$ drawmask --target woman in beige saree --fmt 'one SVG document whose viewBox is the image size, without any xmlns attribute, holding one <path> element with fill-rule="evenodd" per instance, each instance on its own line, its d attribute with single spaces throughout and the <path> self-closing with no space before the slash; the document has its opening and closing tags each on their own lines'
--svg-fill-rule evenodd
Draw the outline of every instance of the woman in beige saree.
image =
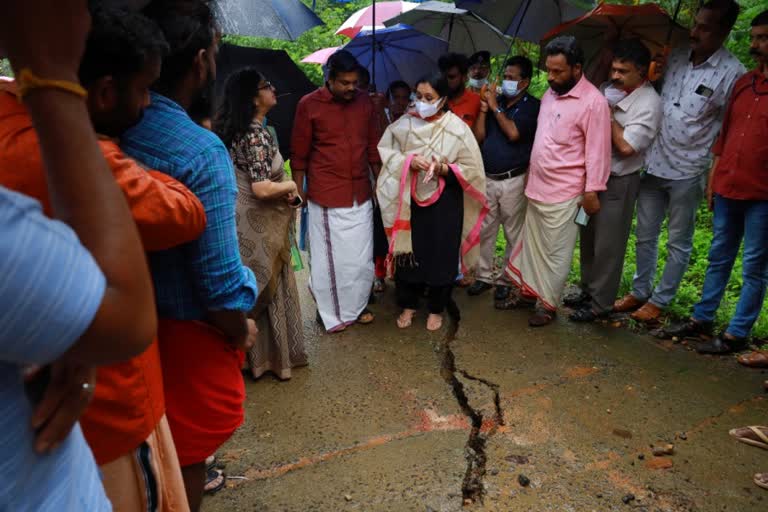
<svg viewBox="0 0 768 512">
<path fill-rule="evenodd" d="M 224 102 L 216 116 L 214 129 L 228 147 L 235 166 L 238 190 L 236 217 L 241 256 L 245 265 L 252 269 L 258 282 L 259 296 L 256 305 L 249 315 L 257 322 L 259 333 L 257 344 L 249 351 L 247 359 L 253 378 L 258 378 L 269 371 L 282 380 L 290 378 L 292 368 L 307 364 L 298 292 L 291 262 L 291 243 L 294 230 L 297 192 L 294 182 L 286 178 L 281 157 L 274 132 L 265 126 L 266 115 L 277 103 L 274 87 L 255 69 L 243 69 L 232 74 L 226 83 Z"/>
<path fill-rule="evenodd" d="M 464 273 L 478 262 L 480 228 L 488 209 L 485 194 L 485 177 L 481 154 L 472 132 L 462 120 L 445 108 L 449 86 L 443 77 L 435 74 L 416 83 L 415 111 L 405 115 L 388 127 L 378 146 L 383 166 L 377 182 L 377 193 L 385 229 L 390 240 L 389 259 L 394 273 L 397 300 L 402 312 L 396 323 L 402 328 L 410 326 L 424 292 L 428 290 L 428 305 L 427 329 L 433 331 L 442 327 L 442 314 L 445 309 L 457 316 L 458 311 L 451 297 L 460 262 Z"/>
</svg>

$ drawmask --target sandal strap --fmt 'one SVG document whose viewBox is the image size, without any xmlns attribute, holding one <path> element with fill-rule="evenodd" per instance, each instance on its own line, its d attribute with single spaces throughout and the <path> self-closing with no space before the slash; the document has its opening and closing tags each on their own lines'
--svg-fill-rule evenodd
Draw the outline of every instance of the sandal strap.
<svg viewBox="0 0 768 512">
<path fill-rule="evenodd" d="M 760 426 L 749 426 L 748 429 L 750 430 L 765 443 L 768 444 L 768 436 L 764 433 L 762 431 Z"/>
</svg>

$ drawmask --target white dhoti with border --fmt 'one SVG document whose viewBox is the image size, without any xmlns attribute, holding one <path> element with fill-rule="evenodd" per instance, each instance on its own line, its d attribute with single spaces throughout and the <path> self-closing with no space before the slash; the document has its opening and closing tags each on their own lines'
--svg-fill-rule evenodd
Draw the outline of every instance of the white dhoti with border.
<svg viewBox="0 0 768 512">
<path fill-rule="evenodd" d="M 373 243 L 373 202 L 369 200 L 361 205 L 355 203 L 352 207 L 340 208 L 327 208 L 308 201 L 308 228 L 310 257 L 310 288 L 324 326 L 328 332 L 334 332 L 354 323 L 367 306 L 374 278 Z"/>
<path fill-rule="evenodd" d="M 536 296 L 542 306 L 550 310 L 556 309 L 568 278 L 579 230 L 579 226 L 574 222 L 581 199 L 581 195 L 570 200 L 555 204 L 548 204 L 529 199 L 525 218 L 525 222 L 521 239 L 511 253 L 506 269 L 506 273 L 510 280 L 526 294 Z"/>
</svg>

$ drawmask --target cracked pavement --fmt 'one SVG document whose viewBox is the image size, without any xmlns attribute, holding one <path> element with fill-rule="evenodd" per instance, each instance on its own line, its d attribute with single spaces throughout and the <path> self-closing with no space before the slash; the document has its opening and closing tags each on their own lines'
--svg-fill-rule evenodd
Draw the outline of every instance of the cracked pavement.
<svg viewBox="0 0 768 512">
<path fill-rule="evenodd" d="M 246 478 L 228 481 L 228 488 L 204 501 L 203 512 L 244 511 L 607 511 L 612 510 L 671 511 L 768 511 L 768 493 L 752 484 L 752 474 L 768 470 L 768 451 L 738 443 L 728 436 L 729 428 L 768 423 L 768 397 L 761 386 L 768 373 L 739 367 L 733 358 L 705 358 L 668 343 L 603 325 L 575 326 L 561 320 L 543 331 L 528 328 L 526 312 L 495 311 L 489 294 L 470 299 L 462 289 L 455 293 L 463 317 L 454 340 L 448 330 L 429 334 L 424 327 L 426 314 L 417 315 L 411 328 L 403 331 L 394 326 L 397 313 L 391 285 L 381 303 L 371 306 L 378 318 L 372 326 L 355 326 L 338 335 L 325 335 L 316 325 L 303 271 L 299 278 L 310 367 L 295 370 L 292 381 L 280 382 L 268 376 L 255 383 L 247 378 L 246 423 L 218 453 L 228 475 Z M 652 445 L 674 443 L 673 455 L 653 457 Z M 531 481 L 527 488 L 519 484 L 520 474 Z M 635 499 L 626 504 L 621 500 L 631 494 Z"/>
</svg>

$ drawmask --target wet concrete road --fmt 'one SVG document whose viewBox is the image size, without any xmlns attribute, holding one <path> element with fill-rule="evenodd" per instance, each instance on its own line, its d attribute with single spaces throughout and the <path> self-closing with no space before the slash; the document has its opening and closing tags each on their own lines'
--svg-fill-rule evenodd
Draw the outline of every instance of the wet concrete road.
<svg viewBox="0 0 768 512">
<path fill-rule="evenodd" d="M 310 366 L 295 371 L 292 381 L 280 382 L 270 377 L 247 383 L 247 422 L 218 453 L 229 475 L 247 478 L 229 481 L 228 488 L 204 501 L 204 512 L 243 511 L 597 511 L 620 510 L 663 511 L 768 511 L 768 492 L 752 484 L 753 473 L 768 471 L 768 452 L 733 441 L 727 433 L 731 427 L 768 424 L 768 402 L 761 388 L 768 373 L 741 368 L 733 359 L 704 358 L 676 346 L 607 326 L 573 326 L 562 319 L 543 331 L 528 328 L 526 312 L 498 312 L 492 308 L 490 294 L 469 299 L 463 289 L 455 292 L 463 317 L 454 341 L 446 344 L 446 332 L 431 334 L 424 329 L 425 315 L 419 315 L 410 329 L 401 332 L 395 325 L 396 311 L 391 286 L 381 303 L 371 307 L 379 316 L 372 326 L 356 326 L 338 335 L 325 335 L 314 322 L 315 309 L 301 286 Z M 654 458 L 650 445 L 674 443 L 674 455 Z M 504 424 L 497 418 L 494 384 Z M 527 488 L 520 485 L 521 474 L 531 481 Z M 456 372 L 450 372 L 450 355 L 455 357 Z"/>
</svg>

